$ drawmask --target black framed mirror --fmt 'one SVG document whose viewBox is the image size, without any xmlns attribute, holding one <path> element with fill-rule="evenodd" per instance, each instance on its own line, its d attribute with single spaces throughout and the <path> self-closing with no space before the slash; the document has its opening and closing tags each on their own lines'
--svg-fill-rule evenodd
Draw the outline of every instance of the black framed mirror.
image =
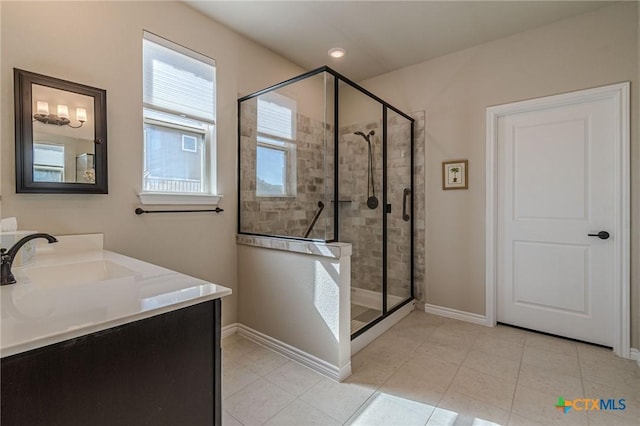
<svg viewBox="0 0 640 426">
<path fill-rule="evenodd" d="M 81 193 L 108 194 L 106 94 L 105 90 L 63 80 L 14 68 L 16 157 L 16 193 Z"/>
</svg>

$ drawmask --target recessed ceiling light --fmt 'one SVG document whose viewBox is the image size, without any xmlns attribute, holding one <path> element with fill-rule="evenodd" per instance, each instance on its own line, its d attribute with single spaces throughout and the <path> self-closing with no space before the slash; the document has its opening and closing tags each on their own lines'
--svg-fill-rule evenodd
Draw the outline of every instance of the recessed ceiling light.
<svg viewBox="0 0 640 426">
<path fill-rule="evenodd" d="M 329 49 L 328 54 L 333 58 L 341 58 L 345 56 L 347 52 L 346 51 L 346 50 L 342 48 L 336 47 L 337 48 L 333 48 Z"/>
</svg>

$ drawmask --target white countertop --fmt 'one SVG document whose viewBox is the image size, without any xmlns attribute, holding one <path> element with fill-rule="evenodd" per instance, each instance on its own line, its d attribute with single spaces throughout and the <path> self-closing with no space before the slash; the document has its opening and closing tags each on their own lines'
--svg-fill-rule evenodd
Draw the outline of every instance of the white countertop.
<svg viewBox="0 0 640 426">
<path fill-rule="evenodd" d="M 87 236 L 59 237 L 60 242 L 54 244 L 38 243 L 35 261 L 25 266 L 12 268 L 18 283 L 0 287 L 0 356 L 5 357 L 149 317 L 230 295 L 230 289 L 135 259 L 102 249 L 102 234 L 94 234 Z"/>
</svg>

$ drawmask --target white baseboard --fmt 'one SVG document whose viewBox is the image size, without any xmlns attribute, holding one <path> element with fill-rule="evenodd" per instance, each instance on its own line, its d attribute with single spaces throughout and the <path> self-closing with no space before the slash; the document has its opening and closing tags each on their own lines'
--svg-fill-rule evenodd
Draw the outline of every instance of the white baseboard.
<svg viewBox="0 0 640 426">
<path fill-rule="evenodd" d="M 640 367 L 640 350 L 633 348 L 631 348 L 630 351 L 630 358 L 636 361 L 639 367 Z"/>
<path fill-rule="evenodd" d="M 238 323 L 234 323 L 229 325 L 222 327 L 221 332 L 221 338 L 223 339 L 229 336 L 237 333 L 238 329 Z"/>
<path fill-rule="evenodd" d="M 319 373 L 333 380 L 340 382 L 351 375 L 351 363 L 350 361 L 343 367 L 336 366 L 294 347 L 242 324 L 237 324 L 237 332 L 244 337 L 270 349 Z"/>
<path fill-rule="evenodd" d="M 425 303 L 425 312 L 445 317 L 468 322 L 481 325 L 491 326 L 491 324 L 488 324 L 486 316 L 457 310 L 445 307 L 438 306 Z"/>
<path fill-rule="evenodd" d="M 371 309 L 382 310 L 382 293 L 366 289 L 351 287 L 351 303 L 366 307 Z M 394 306 L 402 302 L 404 298 L 388 294 L 387 296 L 388 306 Z"/>
<path fill-rule="evenodd" d="M 373 341 L 414 310 L 414 302 L 411 301 L 365 332 L 351 341 L 351 356 L 354 355 Z"/>
</svg>

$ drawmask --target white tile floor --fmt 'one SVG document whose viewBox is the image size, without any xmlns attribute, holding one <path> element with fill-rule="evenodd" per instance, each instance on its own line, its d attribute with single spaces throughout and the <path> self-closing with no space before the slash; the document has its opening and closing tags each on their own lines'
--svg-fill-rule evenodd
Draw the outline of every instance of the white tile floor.
<svg viewBox="0 0 640 426">
<path fill-rule="evenodd" d="M 352 358 L 353 375 L 343 383 L 336 383 L 236 334 L 223 340 L 223 425 L 230 425 L 378 425 L 390 426 L 419 425 L 572 425 L 609 426 L 640 425 L 640 368 L 634 361 L 618 358 L 606 349 L 502 326 L 489 328 L 414 311 L 389 331 Z M 626 399 L 626 409 L 622 411 L 569 411 L 566 415 L 554 407 L 560 395 L 568 400 L 583 398 Z"/>
</svg>

